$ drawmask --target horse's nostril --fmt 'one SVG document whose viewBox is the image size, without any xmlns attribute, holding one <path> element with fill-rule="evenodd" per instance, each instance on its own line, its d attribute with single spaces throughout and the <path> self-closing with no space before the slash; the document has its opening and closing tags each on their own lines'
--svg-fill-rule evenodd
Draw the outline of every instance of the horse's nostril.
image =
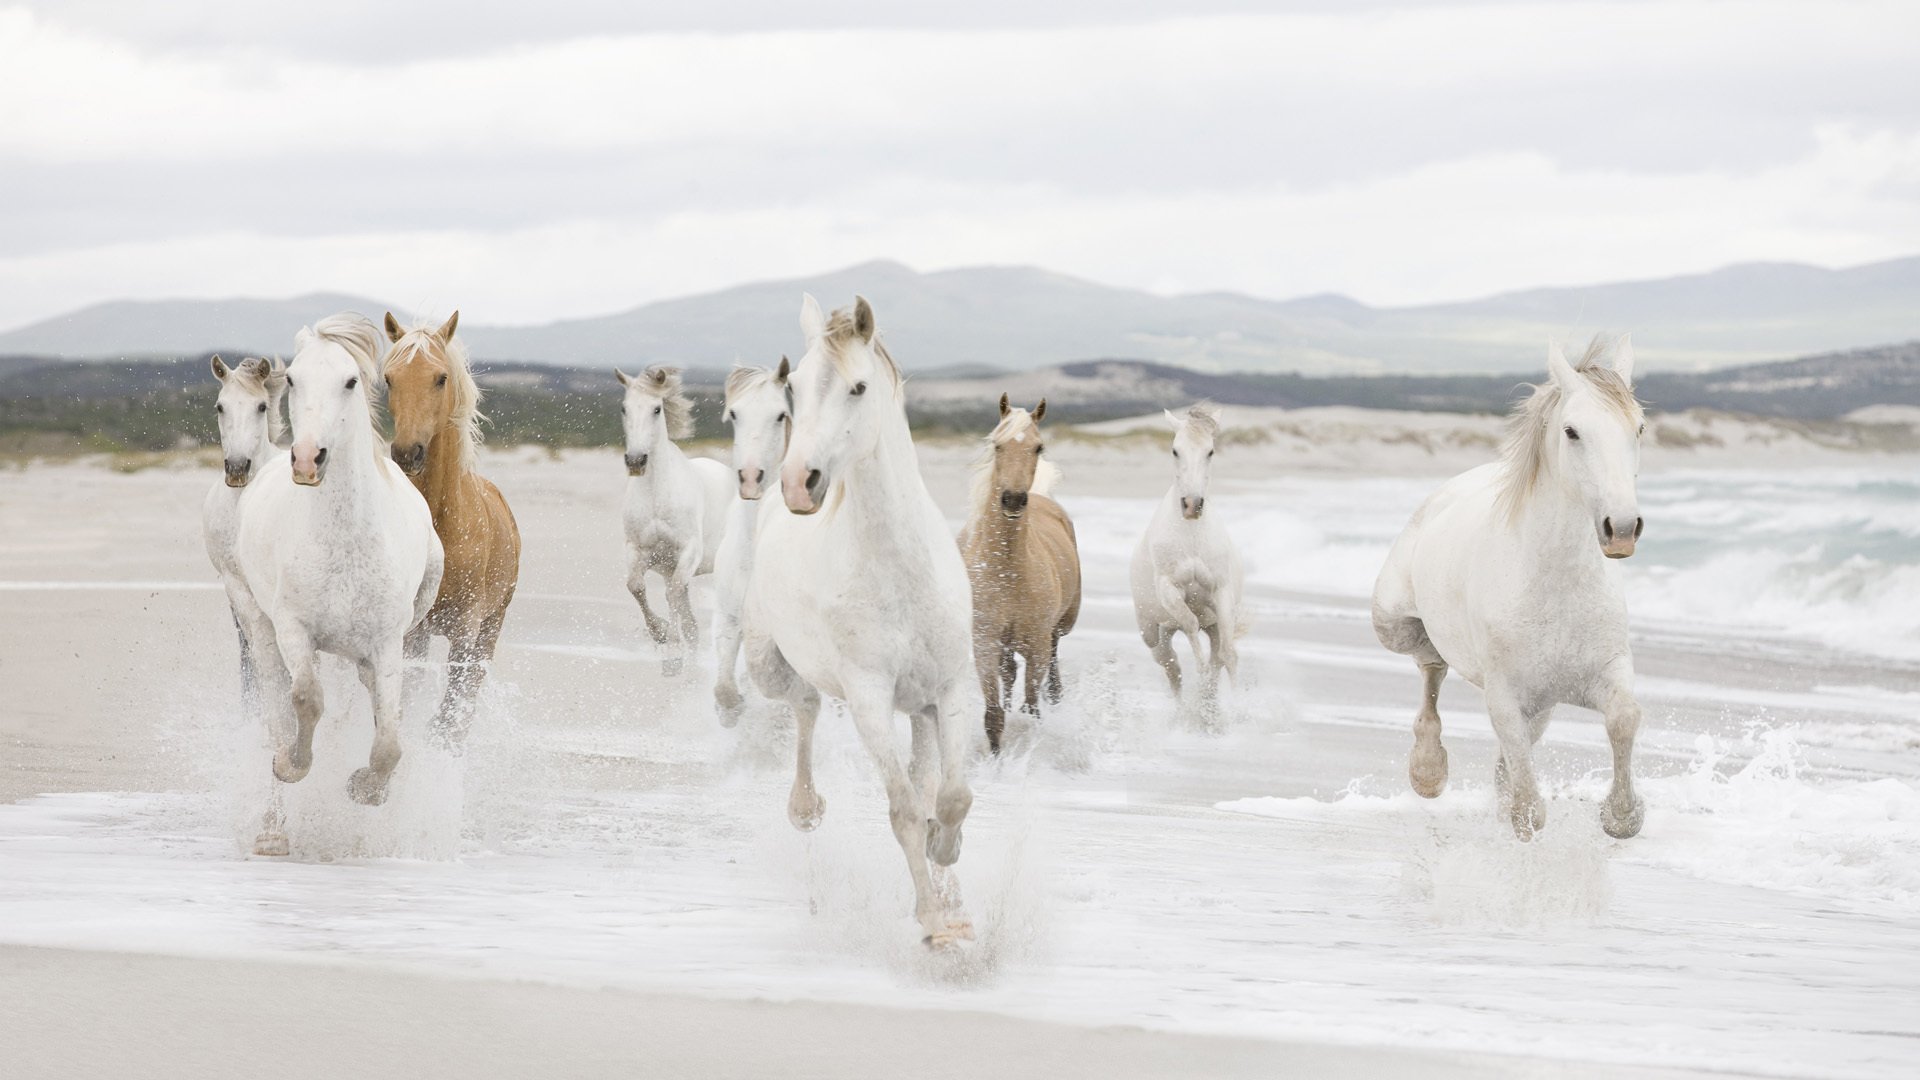
<svg viewBox="0 0 1920 1080">
<path fill-rule="evenodd" d="M 1611 521 L 1611 517 L 1603 518 L 1602 528 L 1604 536 L 1610 540 L 1614 537 L 1614 530 Z"/>
<path fill-rule="evenodd" d="M 325 448 L 320 448 L 315 457 L 315 465 L 318 466 L 326 461 L 329 451 Z"/>
<path fill-rule="evenodd" d="M 743 484 L 747 482 L 746 470 L 743 468 L 738 470 L 737 471 L 737 476 L 739 480 Z"/>
<path fill-rule="evenodd" d="M 755 481 L 760 482 L 764 481 L 766 474 L 764 469 L 760 469 L 755 471 Z"/>
<path fill-rule="evenodd" d="M 1636 517 L 1634 527 L 1633 536 L 1636 541 L 1640 538 L 1644 528 L 1644 518 Z"/>
<path fill-rule="evenodd" d="M 820 482 L 822 474 L 819 469 L 812 469 L 808 471 L 806 485 L 809 490 L 816 488 Z"/>
</svg>

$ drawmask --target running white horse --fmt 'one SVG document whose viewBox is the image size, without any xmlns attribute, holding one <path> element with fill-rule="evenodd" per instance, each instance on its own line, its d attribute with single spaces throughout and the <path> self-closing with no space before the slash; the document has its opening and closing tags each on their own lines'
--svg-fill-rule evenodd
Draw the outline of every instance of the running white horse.
<svg viewBox="0 0 1920 1080">
<path fill-rule="evenodd" d="M 786 386 L 767 368 L 738 366 L 730 373 L 725 386 L 724 420 L 732 428 L 733 460 L 740 498 L 733 502 L 715 564 L 716 709 L 724 726 L 736 725 L 744 702 L 736 677 L 746 590 L 751 573 L 759 503 L 770 479 L 777 474 L 790 432 L 790 401 Z"/>
<path fill-rule="evenodd" d="M 1643 525 L 1635 487 L 1644 412 L 1632 392 L 1632 347 L 1625 336 L 1612 343 L 1597 336 L 1576 367 L 1568 363 L 1557 344 L 1549 345 L 1549 380 L 1516 409 L 1501 461 L 1473 469 L 1444 484 L 1416 513 L 1389 553 L 1373 592 L 1373 622 L 1385 647 L 1416 659 L 1426 682 L 1409 769 L 1412 786 L 1423 797 L 1439 796 L 1449 775 L 1436 701 L 1449 667 L 1484 691 L 1498 746 L 1496 782 L 1517 836 L 1528 840 L 1546 821 L 1530 758 L 1556 704 L 1569 703 L 1600 711 L 1611 746 L 1614 774 L 1600 818 L 1607 834 L 1624 839 L 1640 831 L 1645 811 L 1631 784 L 1632 748 L 1642 712 L 1635 699 L 1626 610 L 1614 560 L 1632 556 Z"/>
<path fill-rule="evenodd" d="M 683 393 L 679 368 L 651 367 L 635 378 L 615 369 L 624 390 L 623 413 L 628 479 L 624 512 L 629 591 L 639 603 L 650 637 L 663 648 L 662 671 L 669 677 L 680 674 L 685 653 L 694 647 L 698 629 L 689 593 L 694 576 L 712 573 L 734 495 L 727 466 L 708 458 L 689 458 L 673 440 L 692 435 L 692 403 Z M 677 635 L 670 635 L 667 621 L 655 613 L 647 598 L 646 577 L 649 570 L 663 577 L 668 605 L 677 625 Z"/>
<path fill-rule="evenodd" d="M 240 614 L 261 673 L 277 748 L 272 769 L 280 782 L 297 783 L 311 770 L 313 734 L 324 712 L 317 653 L 328 652 L 353 661 L 372 699 L 375 732 L 368 766 L 353 773 L 348 790 L 357 802 L 375 806 L 385 800 L 390 777 L 401 756 L 399 733 L 404 638 L 436 600 L 444 556 L 425 500 L 388 456 L 375 425 L 372 397 L 381 380 L 381 335 L 371 322 L 357 315 L 335 315 L 301 330 L 286 378 L 292 434 L 291 468 L 259 476 L 242 505 L 236 553 L 244 587 Z M 255 851 L 284 855 L 288 844 L 272 811 Z"/>
<path fill-rule="evenodd" d="M 969 582 L 959 552 L 919 472 L 906 418 L 902 374 L 876 336 L 874 313 L 864 297 L 826 319 L 814 298 L 806 296 L 800 321 L 809 348 L 796 368 L 783 363 L 777 377 L 793 394 L 793 429 L 780 473 L 784 505 L 764 500 L 745 612 L 745 646 L 751 678 L 766 697 L 791 703 L 798 719 L 797 770 L 789 805 L 790 820 L 802 831 L 816 827 L 825 809 L 810 772 L 812 737 L 822 694 L 843 699 L 885 785 L 893 830 L 913 877 L 916 916 L 928 945 L 944 946 L 972 935 L 950 868 L 959 858 L 963 823 L 973 800 L 965 773 L 979 701 L 971 643 Z M 895 712 L 911 716 L 911 764 L 903 769 L 893 737 Z"/>
<path fill-rule="evenodd" d="M 224 479 L 211 487 L 203 504 L 203 537 L 208 556 L 227 593 L 239 638 L 244 707 L 250 711 L 254 706 L 255 675 L 252 655 L 245 631 L 240 625 L 236 595 L 244 589 L 234 551 L 241 500 L 252 477 L 281 463 L 290 439 L 284 417 L 285 367 L 278 361 L 253 357 L 230 369 L 217 354 L 210 361 L 212 373 L 221 384 L 215 406 L 223 457 Z"/>
<path fill-rule="evenodd" d="M 1241 605 L 1243 574 L 1240 554 L 1216 514 L 1206 514 L 1208 488 L 1220 420 L 1220 409 L 1206 402 L 1190 407 L 1185 415 L 1165 414 L 1175 433 L 1173 447 L 1175 478 L 1134 552 L 1131 573 L 1136 619 L 1142 638 L 1164 671 L 1177 698 L 1183 681 L 1172 641 L 1176 631 L 1186 634 L 1197 672 L 1202 674 L 1201 704 L 1215 702 L 1221 671 L 1237 677 L 1237 639 L 1245 630 Z M 1200 641 L 1204 635 L 1210 646 L 1203 656 Z"/>
</svg>

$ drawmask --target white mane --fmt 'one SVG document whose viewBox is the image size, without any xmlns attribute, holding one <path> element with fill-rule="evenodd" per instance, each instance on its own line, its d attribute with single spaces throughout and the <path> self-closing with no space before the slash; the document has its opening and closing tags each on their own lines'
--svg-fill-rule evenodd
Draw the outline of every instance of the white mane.
<svg viewBox="0 0 1920 1080">
<path fill-rule="evenodd" d="M 1511 521 L 1539 481 L 1547 466 L 1548 427 L 1563 401 L 1563 391 L 1551 379 L 1542 384 L 1529 385 L 1529 395 L 1515 406 L 1501 454 L 1502 486 L 1498 501 L 1501 514 Z M 1597 333 L 1573 369 L 1596 395 L 1636 426 L 1641 422 L 1644 413 L 1631 385 L 1617 372 L 1611 360 L 1620 339 Z"/>
<path fill-rule="evenodd" d="M 316 344 L 329 343 L 344 349 L 359 369 L 359 388 L 367 405 L 368 421 L 373 432 L 376 454 L 382 453 L 381 446 L 386 440 L 381 430 L 375 406 L 380 399 L 380 388 L 384 386 L 382 356 L 384 336 L 372 321 L 356 313 L 339 313 L 322 319 L 309 327 L 303 327 L 296 335 L 296 361 L 299 353 Z"/>
</svg>

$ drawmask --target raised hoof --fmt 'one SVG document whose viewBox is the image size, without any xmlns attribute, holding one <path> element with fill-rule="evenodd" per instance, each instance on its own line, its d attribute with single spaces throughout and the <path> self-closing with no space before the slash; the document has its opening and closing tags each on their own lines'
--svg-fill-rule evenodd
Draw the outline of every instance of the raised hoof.
<svg viewBox="0 0 1920 1080">
<path fill-rule="evenodd" d="M 1644 800 L 1636 797 L 1628 811 L 1621 813 L 1617 811 L 1612 801 L 1603 804 L 1601 817 L 1603 830 L 1611 837 L 1618 839 L 1627 839 L 1637 836 L 1641 830 L 1644 822 L 1645 807 Z"/>
<path fill-rule="evenodd" d="M 376 806 L 383 804 L 387 800 L 390 772 L 379 772 L 369 767 L 356 770 L 349 779 L 348 792 L 352 800 L 363 805 Z"/>
<path fill-rule="evenodd" d="M 1444 747 L 1436 747 L 1433 754 L 1423 754 L 1417 743 L 1410 761 L 1409 770 L 1410 784 L 1415 792 L 1423 798 L 1437 798 L 1445 789 L 1449 774 L 1448 757 Z"/>
<path fill-rule="evenodd" d="M 949 925 L 924 937 L 922 943 L 929 951 L 936 952 L 954 951 L 962 947 L 962 943 L 974 940 L 974 934 L 970 923 L 964 925 L 964 930 L 958 930 Z"/>
<path fill-rule="evenodd" d="M 307 776 L 311 768 L 311 758 L 310 753 L 305 761 L 296 762 L 288 751 L 283 750 L 276 753 L 273 762 L 273 773 L 279 781 L 290 784 L 299 782 Z"/>
<path fill-rule="evenodd" d="M 264 832 L 256 838 L 253 848 L 253 855 L 264 857 L 287 857 L 290 851 L 288 838 L 281 834 Z"/>
<path fill-rule="evenodd" d="M 796 791 L 790 798 L 789 809 L 789 820 L 796 829 L 803 832 L 811 832 L 818 827 L 824 815 L 825 801 L 817 792 L 808 792 L 804 793 Z"/>
</svg>

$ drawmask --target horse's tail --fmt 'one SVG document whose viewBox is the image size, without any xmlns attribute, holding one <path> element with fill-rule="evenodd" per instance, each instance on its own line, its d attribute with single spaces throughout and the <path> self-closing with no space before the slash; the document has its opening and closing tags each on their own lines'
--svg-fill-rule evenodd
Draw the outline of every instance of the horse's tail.
<svg viewBox="0 0 1920 1080">
<path fill-rule="evenodd" d="M 1030 488 L 1030 494 L 1051 497 L 1062 476 L 1061 471 L 1057 465 L 1043 457 L 1036 465 L 1034 476 Z"/>
</svg>

